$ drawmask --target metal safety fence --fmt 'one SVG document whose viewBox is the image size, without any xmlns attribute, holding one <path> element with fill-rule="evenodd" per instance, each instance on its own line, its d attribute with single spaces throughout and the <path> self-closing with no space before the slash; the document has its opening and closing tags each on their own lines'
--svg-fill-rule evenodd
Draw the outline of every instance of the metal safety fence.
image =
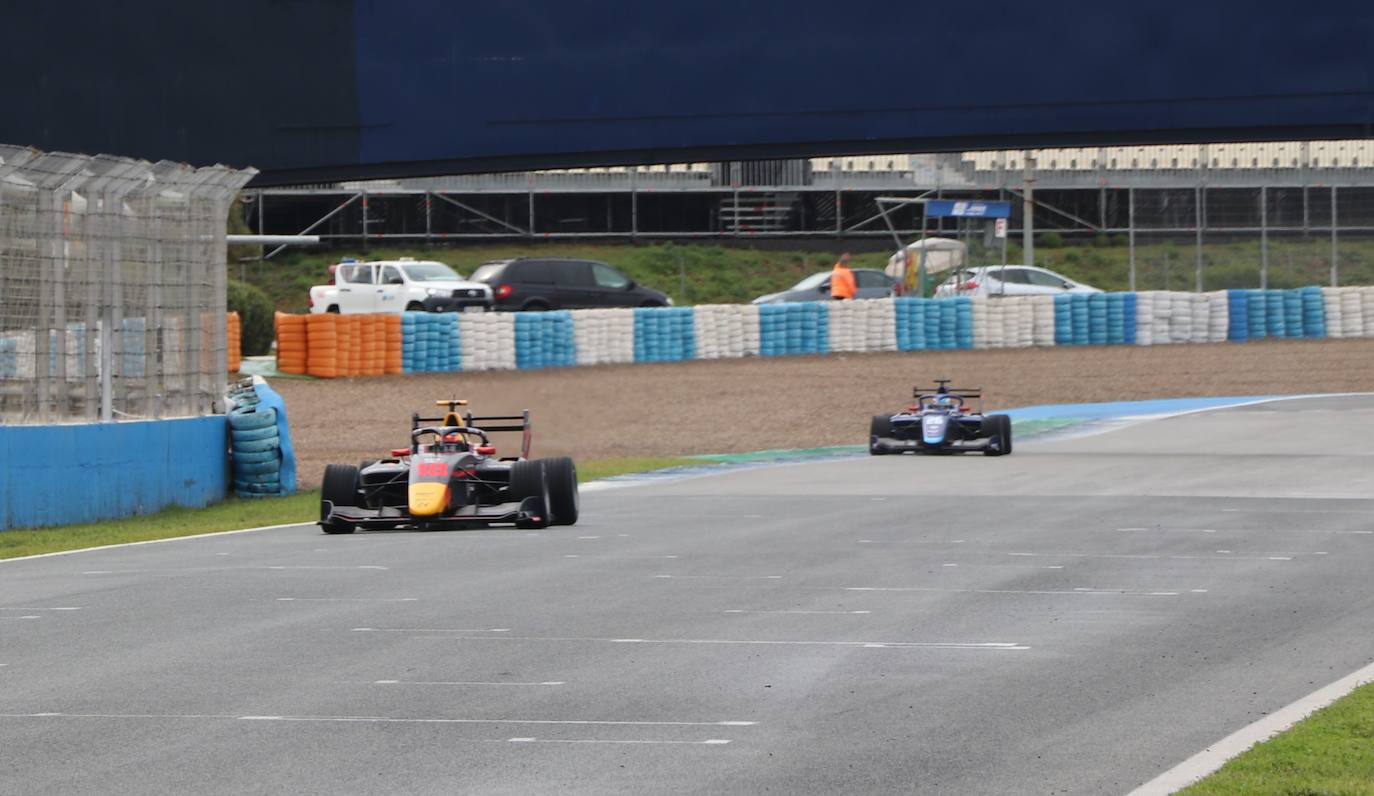
<svg viewBox="0 0 1374 796">
<path fill-rule="evenodd" d="M 219 409 L 226 387 L 225 225 L 230 202 L 256 172 L 218 166 L 201 168 L 165 161 L 155 163 L 105 155 L 84 156 L 0 145 L 0 423 L 39 423 L 205 415 Z"/>
</svg>

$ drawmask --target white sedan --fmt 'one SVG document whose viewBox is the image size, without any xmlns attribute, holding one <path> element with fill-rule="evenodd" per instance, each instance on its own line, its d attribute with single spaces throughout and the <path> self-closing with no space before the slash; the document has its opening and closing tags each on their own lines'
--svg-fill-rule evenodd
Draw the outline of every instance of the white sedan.
<svg viewBox="0 0 1374 796">
<path fill-rule="evenodd" d="M 936 288 L 935 297 L 975 296 L 992 297 L 1027 295 L 1051 295 L 1063 293 L 1102 293 L 1100 289 L 1080 283 L 1047 269 L 1017 265 L 1008 265 L 960 269 Z"/>
<path fill-rule="evenodd" d="M 346 260 L 333 268 L 334 278 L 330 284 L 312 287 L 310 291 L 310 310 L 314 313 L 398 313 L 406 311 L 487 311 L 493 306 L 493 294 L 489 285 L 465 280 L 447 264 L 403 258 L 393 261 L 355 262 Z"/>
</svg>

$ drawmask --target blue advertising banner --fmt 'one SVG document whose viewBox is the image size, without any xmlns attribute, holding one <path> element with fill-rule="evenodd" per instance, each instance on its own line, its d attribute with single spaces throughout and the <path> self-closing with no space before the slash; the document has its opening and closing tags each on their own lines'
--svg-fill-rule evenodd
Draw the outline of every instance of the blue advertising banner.
<svg viewBox="0 0 1374 796">
<path fill-rule="evenodd" d="M 931 218 L 942 217 L 1007 218 L 1011 216 L 1011 202 L 993 202 L 954 200 L 933 200 L 926 203 L 926 216 Z"/>
</svg>

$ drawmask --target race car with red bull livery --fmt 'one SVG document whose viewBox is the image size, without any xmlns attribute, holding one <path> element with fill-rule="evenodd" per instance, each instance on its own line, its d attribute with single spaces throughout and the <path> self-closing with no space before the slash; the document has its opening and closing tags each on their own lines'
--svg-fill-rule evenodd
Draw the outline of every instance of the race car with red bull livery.
<svg viewBox="0 0 1374 796">
<path fill-rule="evenodd" d="M 876 456 L 901 453 L 948 454 L 980 451 L 989 457 L 1012 453 L 1012 429 L 1010 417 L 1003 414 L 983 415 L 981 389 L 949 388 L 949 380 L 938 380 L 934 388 L 913 388 L 914 403 L 899 412 L 872 416 L 870 428 L 869 453 Z M 970 399 L 978 402 L 977 410 L 969 406 Z"/>
<path fill-rule="evenodd" d="M 519 415 L 478 417 L 458 411 L 467 401 L 454 399 L 435 402 L 448 410 L 442 417 L 412 416 L 409 446 L 391 450 L 388 457 L 354 465 L 329 464 L 324 471 L 319 524 L 325 533 L 344 534 L 360 529 L 411 528 L 421 530 L 461 529 L 506 524 L 528 529 L 577 523 L 579 502 L 575 464 L 567 457 L 530 460 L 531 426 L 528 410 Z M 499 459 L 490 435 L 502 432 L 521 433 L 520 456 Z"/>
</svg>

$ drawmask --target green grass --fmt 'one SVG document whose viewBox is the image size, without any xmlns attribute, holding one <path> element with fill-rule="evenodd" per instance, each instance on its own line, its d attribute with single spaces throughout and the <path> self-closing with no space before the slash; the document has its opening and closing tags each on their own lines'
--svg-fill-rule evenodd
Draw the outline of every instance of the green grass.
<svg viewBox="0 0 1374 796">
<path fill-rule="evenodd" d="M 1199 783 L 1180 792 L 1185 796 L 1217 796 L 1235 794 L 1254 796 L 1374 796 L 1374 684 L 1367 684 L 1277 736 L 1251 748 Z"/>
<path fill-rule="evenodd" d="M 206 508 L 172 507 L 154 514 L 103 522 L 32 529 L 19 529 L 0 532 L 0 559 L 123 543 L 171 538 L 220 531 L 304 521 L 318 518 L 320 493 L 314 491 L 281 498 L 246 499 L 234 497 Z"/>
<path fill-rule="evenodd" d="M 851 245 L 873 246 L 873 242 L 834 240 L 813 251 L 778 251 L 712 243 L 585 243 L 543 242 L 397 247 L 319 251 L 292 250 L 264 263 L 251 262 L 231 267 L 231 273 L 261 287 L 281 312 L 305 312 L 309 287 L 326 282 L 328 266 L 343 257 L 385 259 L 406 256 L 444 261 L 467 275 L 483 262 L 523 255 L 586 258 L 609 262 L 641 283 L 670 294 L 679 305 L 746 302 L 759 295 L 786 289 L 808 274 L 827 269 Z M 1052 246 L 1036 244 L 1036 263 L 1110 292 L 1129 288 L 1129 249 L 1116 236 Z M 1190 241 L 1168 242 L 1140 235 L 1136 249 L 1137 290 L 1193 290 L 1196 253 Z M 1269 287 L 1282 288 L 1329 284 L 1330 240 L 1317 238 L 1271 240 Z M 1204 243 L 1204 290 L 1259 287 L 1260 242 L 1256 239 L 1237 243 Z M 1341 284 L 1374 284 L 1374 241 L 1345 240 L 1340 243 Z M 854 266 L 884 268 L 889 252 L 852 252 Z M 970 251 L 970 265 L 991 264 L 1000 258 L 1000 252 L 984 249 L 975 242 Z M 1010 246 L 1008 261 L 1021 262 L 1019 246 Z"/>
<path fill-rule="evenodd" d="M 248 499 L 234 497 L 207 508 L 172 507 L 154 514 L 104 522 L 32 529 L 20 529 L 0 532 L 0 559 L 11 558 L 115 544 L 171 538 L 245 528 L 312 521 L 318 518 L 320 493 L 316 490 L 288 497 Z M 579 481 L 583 482 L 618 475 L 675 467 L 706 464 L 696 459 L 661 457 L 642 457 L 587 461 L 578 464 Z"/>
</svg>

